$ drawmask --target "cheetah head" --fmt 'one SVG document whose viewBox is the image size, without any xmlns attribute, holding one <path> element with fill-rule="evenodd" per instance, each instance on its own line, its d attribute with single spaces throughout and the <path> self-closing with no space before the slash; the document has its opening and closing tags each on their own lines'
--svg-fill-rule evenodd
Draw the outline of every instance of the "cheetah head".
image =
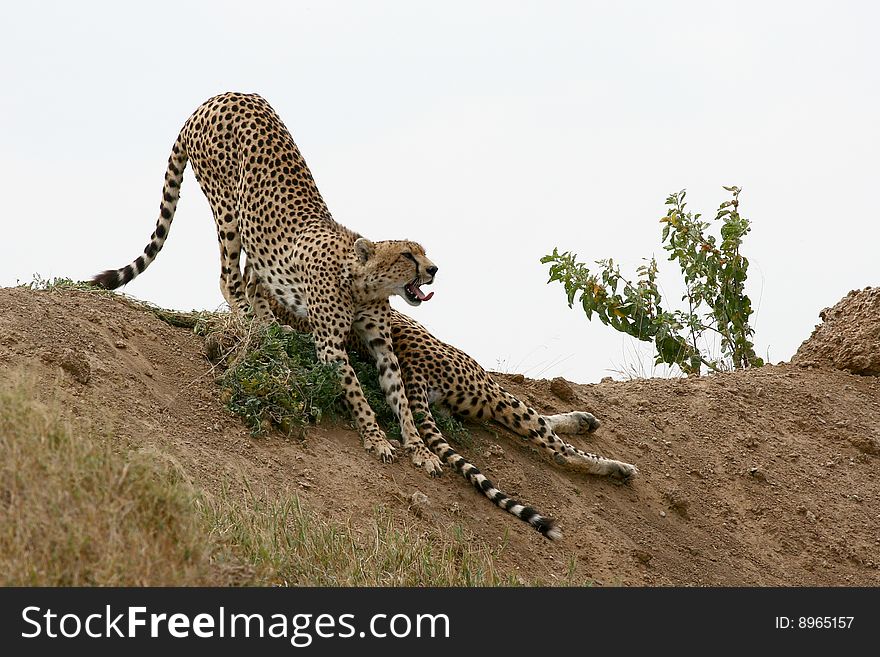
<svg viewBox="0 0 880 657">
<path fill-rule="evenodd" d="M 354 245 L 355 254 L 362 268 L 363 282 L 364 288 L 375 298 L 386 298 L 396 294 L 406 300 L 410 305 L 417 306 L 433 297 L 433 291 L 425 295 L 419 287 L 432 283 L 438 269 L 425 255 L 423 247 L 417 243 L 405 240 L 381 241 L 373 242 L 365 238 L 358 238 Z"/>
</svg>

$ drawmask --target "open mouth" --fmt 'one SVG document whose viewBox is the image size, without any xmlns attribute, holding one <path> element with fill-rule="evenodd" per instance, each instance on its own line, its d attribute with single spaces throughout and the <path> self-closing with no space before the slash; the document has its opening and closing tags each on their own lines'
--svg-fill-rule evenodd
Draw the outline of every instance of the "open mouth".
<svg viewBox="0 0 880 657">
<path fill-rule="evenodd" d="M 433 297 L 434 293 L 433 291 L 425 295 L 420 288 L 418 284 L 419 280 L 418 277 L 411 282 L 404 286 L 405 298 L 412 305 L 418 305 L 423 301 L 428 301 Z"/>
</svg>

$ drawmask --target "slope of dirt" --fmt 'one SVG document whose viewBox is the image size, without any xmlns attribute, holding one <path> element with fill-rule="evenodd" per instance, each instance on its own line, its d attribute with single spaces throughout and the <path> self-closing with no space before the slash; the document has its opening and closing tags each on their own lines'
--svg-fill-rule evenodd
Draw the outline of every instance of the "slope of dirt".
<svg viewBox="0 0 880 657">
<path fill-rule="evenodd" d="M 859 374 L 880 375 L 880 288 L 867 288 L 852 291 L 832 308 L 823 309 L 819 314 L 824 323 L 817 326 L 810 338 L 801 345 L 791 362 L 803 365 L 827 365 Z"/>
<path fill-rule="evenodd" d="M 253 489 L 271 495 L 292 488 L 312 509 L 358 527 L 381 505 L 427 528 L 449 529 L 461 524 L 479 543 L 503 547 L 498 564 L 527 580 L 564 581 L 568 573 L 606 585 L 880 585 L 880 379 L 828 367 L 776 366 L 697 379 L 647 380 L 581 385 L 497 375 L 509 390 L 547 414 L 578 409 L 592 411 L 604 425 L 591 439 L 571 438 L 580 447 L 638 464 L 642 474 L 628 486 L 572 474 L 544 462 L 518 438 L 500 428 L 473 428 L 473 442 L 460 449 L 506 491 L 558 518 L 566 537 L 556 544 L 495 507 L 453 472 L 433 481 L 405 460 L 383 466 L 362 450 L 356 433 L 342 425 L 322 425 L 308 431 L 305 441 L 254 437 L 224 408 L 200 338 L 110 296 L 59 290 L 0 289 L 0 376 L 27 369 L 46 386 L 61 386 L 73 396 L 72 413 L 97 419 L 117 435 L 167 453 L 206 491 Z M 427 495 L 427 504 L 412 509 L 406 500 L 417 490 Z"/>
</svg>

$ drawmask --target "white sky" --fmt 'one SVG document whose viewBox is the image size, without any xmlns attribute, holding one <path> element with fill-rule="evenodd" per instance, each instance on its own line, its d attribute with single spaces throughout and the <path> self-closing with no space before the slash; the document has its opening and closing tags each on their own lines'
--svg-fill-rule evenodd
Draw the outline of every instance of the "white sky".
<svg viewBox="0 0 880 657">
<path fill-rule="evenodd" d="M 272 104 L 295 137 L 336 220 L 374 239 L 405 238 L 420 240 L 440 269 L 432 302 L 407 312 L 490 368 L 588 382 L 638 364 L 631 340 L 567 307 L 561 285 L 546 286 L 547 268 L 538 260 L 555 246 L 577 252 L 585 262 L 612 256 L 629 273 L 652 253 L 662 260 L 659 223 L 667 193 L 687 187 L 691 209 L 710 216 L 726 196 L 721 185 L 742 185 L 742 212 L 754 222 L 743 250 L 752 263 L 749 289 L 756 309 L 757 350 L 775 362 L 789 359 L 818 321 L 818 312 L 854 288 L 879 284 L 880 223 L 874 194 L 880 175 L 880 5 L 868 2 L 184 2 L 142 2 L 74 2 L 4 3 L 0 51 L 0 179 L 3 189 L 4 258 L 0 259 L 0 286 L 29 281 L 34 273 L 80 279 L 127 264 L 142 251 L 155 224 L 168 151 L 185 119 L 206 98 L 227 90 L 258 92 Z M 209 206 L 188 171 L 170 238 L 152 267 L 124 291 L 167 307 L 186 309 L 219 307 L 219 258 Z M 667 294 L 679 296 L 673 263 L 663 262 Z"/>
</svg>

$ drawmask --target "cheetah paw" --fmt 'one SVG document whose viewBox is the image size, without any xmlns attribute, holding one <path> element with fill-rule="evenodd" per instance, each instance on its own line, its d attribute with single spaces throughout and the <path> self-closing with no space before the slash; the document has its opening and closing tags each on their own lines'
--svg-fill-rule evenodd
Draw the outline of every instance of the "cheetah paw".
<svg viewBox="0 0 880 657">
<path fill-rule="evenodd" d="M 433 477 L 439 477 L 442 473 L 441 461 L 438 456 L 433 453 L 422 443 L 406 447 L 411 453 L 411 460 L 416 467 L 423 468 L 427 474 Z"/>
<path fill-rule="evenodd" d="M 565 434 L 586 434 L 594 432 L 600 425 L 599 420 L 590 413 L 582 411 L 573 411 L 567 413 L 545 416 L 544 419 L 556 433 Z"/>
<path fill-rule="evenodd" d="M 590 413 L 584 412 L 577 412 L 576 415 L 578 422 L 578 434 L 582 434 L 591 433 L 597 430 L 601 425 L 600 421 Z"/>
<path fill-rule="evenodd" d="M 363 444 L 366 451 L 378 457 L 381 462 L 386 463 L 390 463 L 394 461 L 395 457 L 395 451 L 393 447 L 384 436 L 368 436 L 364 438 Z"/>
<path fill-rule="evenodd" d="M 632 479 L 637 476 L 639 472 L 637 466 L 623 462 L 615 462 L 615 469 L 610 472 L 609 476 L 618 479 L 623 483 L 627 483 Z"/>
</svg>

